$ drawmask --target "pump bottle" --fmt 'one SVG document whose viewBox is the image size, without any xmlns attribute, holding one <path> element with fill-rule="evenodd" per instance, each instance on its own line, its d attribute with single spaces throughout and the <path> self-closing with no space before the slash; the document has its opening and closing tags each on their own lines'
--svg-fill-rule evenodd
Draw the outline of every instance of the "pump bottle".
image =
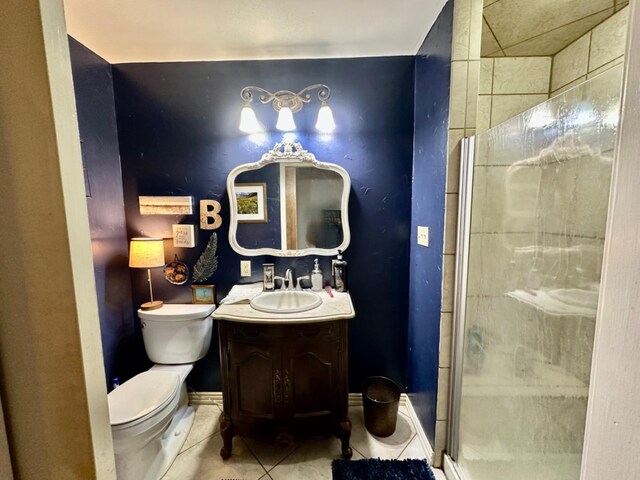
<svg viewBox="0 0 640 480">
<path fill-rule="evenodd" d="M 347 275 L 347 269 L 348 265 L 346 261 L 342 259 L 342 253 L 339 249 L 337 259 L 333 263 L 333 267 L 334 287 L 336 291 L 341 292 L 345 292 L 348 290 Z"/>
<path fill-rule="evenodd" d="M 314 267 L 312 271 L 311 277 L 312 291 L 321 291 L 323 288 L 323 281 L 322 272 L 319 266 L 319 262 L 317 257 L 314 262 Z"/>
</svg>

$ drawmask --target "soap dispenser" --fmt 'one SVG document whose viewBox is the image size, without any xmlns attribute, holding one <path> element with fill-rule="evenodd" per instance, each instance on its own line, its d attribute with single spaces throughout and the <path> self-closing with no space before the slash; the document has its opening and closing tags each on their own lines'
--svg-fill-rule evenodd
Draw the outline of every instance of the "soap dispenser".
<svg viewBox="0 0 640 480">
<path fill-rule="evenodd" d="M 338 250 L 337 260 L 333 260 L 333 267 L 334 287 L 336 291 L 341 292 L 345 292 L 348 290 L 347 281 L 347 269 L 348 265 L 346 261 L 342 259 L 342 252 Z"/>
<path fill-rule="evenodd" d="M 312 291 L 321 291 L 323 288 L 323 281 L 322 272 L 319 266 L 319 262 L 317 257 L 314 262 L 314 267 L 312 271 L 311 277 Z"/>
</svg>

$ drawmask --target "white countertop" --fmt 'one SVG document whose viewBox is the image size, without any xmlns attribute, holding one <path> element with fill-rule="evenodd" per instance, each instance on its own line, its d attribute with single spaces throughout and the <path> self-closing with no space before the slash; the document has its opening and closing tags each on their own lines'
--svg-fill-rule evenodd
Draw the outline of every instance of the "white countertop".
<svg viewBox="0 0 640 480">
<path fill-rule="evenodd" d="M 331 298 L 325 290 L 321 292 L 315 292 L 322 298 L 322 304 L 315 308 L 304 312 L 292 313 L 266 313 L 253 309 L 248 303 L 240 304 L 225 304 L 218 306 L 212 315 L 214 319 L 251 323 L 293 324 L 296 323 L 311 323 L 354 318 L 355 313 L 349 292 L 344 293 L 333 291 L 333 298 Z"/>
</svg>

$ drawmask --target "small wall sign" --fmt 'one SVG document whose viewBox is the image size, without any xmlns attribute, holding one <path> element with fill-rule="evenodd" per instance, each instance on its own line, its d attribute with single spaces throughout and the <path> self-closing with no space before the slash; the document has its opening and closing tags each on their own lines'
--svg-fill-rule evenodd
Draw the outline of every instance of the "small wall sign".
<svg viewBox="0 0 640 480">
<path fill-rule="evenodd" d="M 221 204 L 215 200 L 205 199 L 200 201 L 200 229 L 205 230 L 214 230 L 218 228 L 222 225 L 222 218 L 219 214 L 221 210 Z"/>
<path fill-rule="evenodd" d="M 191 248 L 195 246 L 195 234 L 194 225 L 176 224 L 172 225 L 173 235 L 173 247 Z"/>
<path fill-rule="evenodd" d="M 193 197 L 189 196 L 139 196 L 139 206 L 141 215 L 181 215 L 192 214 L 193 210 L 192 206 L 193 202 Z"/>
</svg>

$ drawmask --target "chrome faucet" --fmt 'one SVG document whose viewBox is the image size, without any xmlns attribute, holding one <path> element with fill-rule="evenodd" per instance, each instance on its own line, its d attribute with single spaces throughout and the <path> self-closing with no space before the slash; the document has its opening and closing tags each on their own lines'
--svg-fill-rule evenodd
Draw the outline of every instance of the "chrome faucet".
<svg viewBox="0 0 640 480">
<path fill-rule="evenodd" d="M 284 277 L 286 284 L 286 290 L 294 290 L 293 281 L 293 276 L 292 271 L 291 269 L 287 269 Z"/>
</svg>

